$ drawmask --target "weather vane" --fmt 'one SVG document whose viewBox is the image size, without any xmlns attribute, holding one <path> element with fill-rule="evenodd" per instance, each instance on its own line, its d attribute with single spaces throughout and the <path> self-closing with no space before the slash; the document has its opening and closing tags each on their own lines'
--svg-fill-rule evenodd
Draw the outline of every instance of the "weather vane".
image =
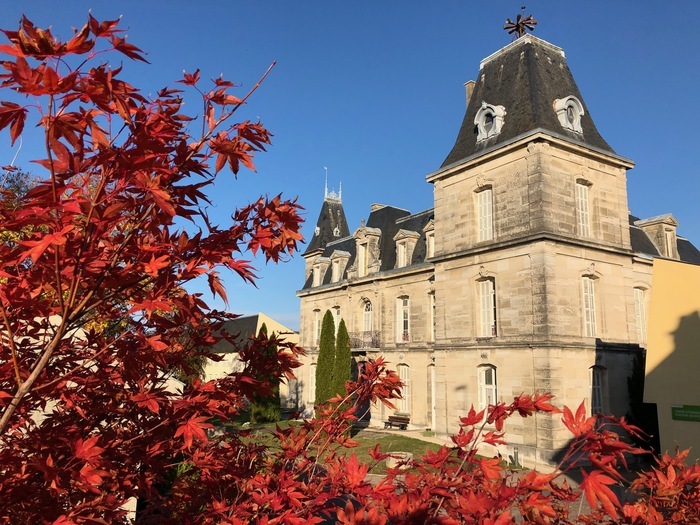
<svg viewBox="0 0 700 525">
<path fill-rule="evenodd" d="M 516 39 L 525 35 L 527 30 L 532 31 L 534 30 L 534 26 L 537 25 L 537 21 L 530 15 L 524 18 L 524 13 L 526 6 L 521 6 L 522 13 L 517 15 L 516 21 L 514 22 L 509 18 L 507 19 L 503 29 L 508 31 L 509 34 L 513 34 L 513 38 Z"/>
</svg>

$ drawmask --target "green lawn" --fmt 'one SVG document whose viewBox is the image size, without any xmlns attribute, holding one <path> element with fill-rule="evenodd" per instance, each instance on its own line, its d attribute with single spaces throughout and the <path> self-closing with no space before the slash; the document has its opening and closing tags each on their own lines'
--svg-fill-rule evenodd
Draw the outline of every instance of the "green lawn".
<svg viewBox="0 0 700 525">
<path fill-rule="evenodd" d="M 396 434 L 382 433 L 369 430 L 363 430 L 356 435 L 353 439 L 359 443 L 358 447 L 347 449 L 347 455 L 354 453 L 360 462 L 370 464 L 373 460 L 368 452 L 379 443 L 382 453 L 395 452 L 408 452 L 412 453 L 415 459 L 421 456 L 428 450 L 435 452 L 440 448 L 440 445 Z M 382 462 L 369 472 L 375 474 L 384 474 L 386 465 Z"/>
</svg>

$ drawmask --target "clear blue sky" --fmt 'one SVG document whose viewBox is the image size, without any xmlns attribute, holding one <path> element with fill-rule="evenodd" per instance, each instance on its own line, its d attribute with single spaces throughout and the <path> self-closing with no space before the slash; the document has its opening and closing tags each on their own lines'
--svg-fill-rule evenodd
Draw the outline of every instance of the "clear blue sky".
<svg viewBox="0 0 700 525">
<path fill-rule="evenodd" d="M 213 217 L 223 226 L 236 206 L 246 204 L 260 194 L 296 196 L 307 211 L 304 235 L 310 239 L 323 198 L 324 166 L 328 167 L 329 185 L 336 189 L 342 181 L 344 205 L 351 232 L 358 227 L 374 202 L 390 204 L 416 212 L 432 207 L 432 189 L 424 176 L 438 168 L 453 145 L 465 110 L 464 82 L 477 77 L 480 60 L 511 41 L 501 28 L 506 18 L 518 15 L 522 1 L 376 1 L 334 2 L 315 0 L 219 1 L 179 1 L 63 2 L 35 0 L 2 3 L 0 27 L 15 30 L 23 12 L 39 26 L 52 25 L 54 33 L 67 37 L 86 20 L 88 8 L 100 20 L 123 15 L 122 26 L 128 29 L 128 40 L 148 52 L 149 66 L 126 62 L 126 78 L 149 93 L 180 78 L 182 70 L 200 69 L 206 78 L 220 75 L 250 87 L 273 60 L 277 67 L 251 101 L 246 117 L 258 118 L 275 134 L 273 147 L 257 158 L 258 174 L 243 173 L 236 182 L 226 173 L 215 189 Z M 700 67 L 697 2 L 596 1 L 528 2 L 528 10 L 539 22 L 535 35 L 565 49 L 567 60 L 599 131 L 616 152 L 637 162 L 628 175 L 629 199 L 632 213 L 643 218 L 670 212 L 680 221 L 679 233 L 700 245 L 700 181 L 697 164 L 700 115 Z M 304 261 L 300 256 L 278 266 L 256 262 L 260 277 L 258 290 L 224 274 L 233 312 L 249 314 L 262 311 L 297 330 L 299 321 L 297 290 L 302 286 Z M 25 168 L 41 153 L 25 142 L 16 163 Z M 14 153 L 5 134 L 0 139 L 0 165 L 9 164 Z"/>
</svg>

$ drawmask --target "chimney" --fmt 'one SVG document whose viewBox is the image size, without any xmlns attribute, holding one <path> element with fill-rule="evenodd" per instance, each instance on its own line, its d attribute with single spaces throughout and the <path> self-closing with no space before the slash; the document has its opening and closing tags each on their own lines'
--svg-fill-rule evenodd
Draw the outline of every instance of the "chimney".
<svg viewBox="0 0 700 525">
<path fill-rule="evenodd" d="M 472 95 L 475 85 L 475 81 L 471 80 L 464 84 L 466 91 L 466 103 L 467 107 L 468 107 L 470 99 Z"/>
</svg>

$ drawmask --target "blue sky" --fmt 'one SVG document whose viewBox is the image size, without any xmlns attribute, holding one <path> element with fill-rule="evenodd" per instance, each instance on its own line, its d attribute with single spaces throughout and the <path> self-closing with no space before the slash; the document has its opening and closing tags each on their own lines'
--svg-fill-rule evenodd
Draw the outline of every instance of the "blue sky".
<svg viewBox="0 0 700 525">
<path fill-rule="evenodd" d="M 311 0 L 223 1 L 178 1 L 64 2 L 33 0 L 4 3 L 0 17 L 0 27 L 15 30 L 23 12 L 39 26 L 53 25 L 53 32 L 66 38 L 86 20 L 88 9 L 100 20 L 121 16 L 129 41 L 147 51 L 151 66 L 126 62 L 125 78 L 149 93 L 180 79 L 182 71 L 200 68 L 204 77 L 224 76 L 249 88 L 274 60 L 278 64 L 249 104 L 245 118 L 259 118 L 274 133 L 273 146 L 257 158 L 258 173 L 241 173 L 237 181 L 227 173 L 216 184 L 212 217 L 220 224 L 227 224 L 233 210 L 262 194 L 296 196 L 306 209 L 305 237 L 310 238 L 324 196 L 324 166 L 328 167 L 329 185 L 336 190 L 342 181 L 343 201 L 351 232 L 369 212 L 371 202 L 390 204 L 416 212 L 432 207 L 432 189 L 424 177 L 439 167 L 454 143 L 465 109 L 464 82 L 477 77 L 480 60 L 511 41 L 502 27 L 505 18 L 518 15 L 522 1 L 364 1 L 347 2 Z M 700 79 L 699 29 L 696 2 L 650 3 L 598 0 L 586 2 L 528 2 L 528 10 L 539 22 L 535 35 L 565 49 L 568 63 L 598 130 L 617 153 L 635 161 L 636 167 L 627 174 L 631 212 L 643 218 L 670 212 L 680 221 L 679 233 L 700 246 L 700 182 L 696 160 L 699 149 L 700 98 L 696 94 Z M 233 275 L 224 274 L 233 312 L 248 314 L 261 311 L 297 330 L 300 306 L 294 292 L 302 286 L 305 261 L 298 255 L 283 265 L 265 265 L 263 260 L 254 261 L 260 277 L 257 289 L 243 284 Z M 27 169 L 40 154 L 28 138 L 15 163 Z M 5 133 L 0 138 L 0 165 L 9 164 L 15 154 Z M 203 286 L 209 304 L 223 308 Z"/>
</svg>

